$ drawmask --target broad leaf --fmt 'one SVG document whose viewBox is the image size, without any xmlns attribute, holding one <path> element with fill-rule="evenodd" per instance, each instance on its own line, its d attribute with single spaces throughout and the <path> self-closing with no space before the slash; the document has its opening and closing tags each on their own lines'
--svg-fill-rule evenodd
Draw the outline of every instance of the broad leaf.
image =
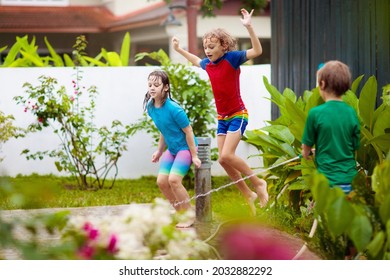
<svg viewBox="0 0 390 280">
<path fill-rule="evenodd" d="M 371 133 L 372 129 L 374 113 L 376 101 L 377 91 L 377 82 L 375 77 L 371 76 L 367 81 L 363 87 L 360 93 L 359 104 L 359 112 L 362 119 L 365 124 L 368 128 Z"/>
<path fill-rule="evenodd" d="M 126 33 L 123 40 L 120 53 L 121 65 L 124 66 L 128 66 L 129 62 L 130 50 L 130 36 L 129 32 L 126 32 Z"/>
<path fill-rule="evenodd" d="M 338 236 L 345 232 L 349 226 L 353 218 L 354 214 L 353 208 L 347 201 L 344 194 L 336 198 L 329 206 L 326 212 L 327 216 L 328 223 L 328 227 L 334 236 Z M 336 188 L 331 191 L 339 191 Z"/>
<path fill-rule="evenodd" d="M 370 221 L 366 215 L 359 215 L 354 217 L 351 224 L 350 223 L 350 228 L 348 232 L 351 239 L 359 252 L 363 251 L 369 243 L 371 239 L 373 230 Z"/>
</svg>

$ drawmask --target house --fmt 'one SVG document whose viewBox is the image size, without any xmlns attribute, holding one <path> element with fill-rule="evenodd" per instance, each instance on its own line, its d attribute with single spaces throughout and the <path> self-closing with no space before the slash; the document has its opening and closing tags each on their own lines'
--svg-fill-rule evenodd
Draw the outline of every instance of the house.
<svg viewBox="0 0 390 280">
<path fill-rule="evenodd" d="M 164 1 L 158 0 L 9 0 L 0 0 L 0 47 L 9 46 L 0 55 L 0 61 L 5 57 L 18 36 L 28 35 L 29 39 L 36 38 L 36 43 L 39 47 L 38 52 L 43 55 L 49 52 L 44 41 L 45 36 L 59 54 L 71 54 L 77 35 L 85 35 L 88 42 L 87 52 L 89 56 L 95 57 L 104 48 L 109 51 L 119 52 L 124 35 L 129 31 L 131 38 L 131 60 L 128 65 L 144 65 L 144 61 L 134 62 L 134 54 L 142 52 L 152 52 L 161 49 L 168 53 L 173 61 L 182 62 L 182 58 L 173 52 L 170 47 L 171 36 L 175 35 L 180 39 L 182 46 L 188 48 L 188 31 L 192 32 L 196 31 L 196 40 L 198 55 L 203 56 L 201 37 L 205 32 L 214 27 L 224 27 L 237 38 L 241 48 L 247 47 L 250 43 L 248 35 L 239 20 L 240 1 L 225 0 L 222 9 L 215 11 L 216 17 L 205 17 L 198 11 L 195 19 L 196 23 L 195 28 L 187 24 L 187 17 L 190 11 L 187 2 L 202 2 L 197 0 L 172 0 L 170 6 Z M 253 17 L 254 26 L 263 46 L 263 55 L 252 62 L 258 64 L 270 64 L 270 49 L 271 23 L 268 9 Z M 175 21 L 176 25 L 163 24 L 168 18 Z"/>
</svg>

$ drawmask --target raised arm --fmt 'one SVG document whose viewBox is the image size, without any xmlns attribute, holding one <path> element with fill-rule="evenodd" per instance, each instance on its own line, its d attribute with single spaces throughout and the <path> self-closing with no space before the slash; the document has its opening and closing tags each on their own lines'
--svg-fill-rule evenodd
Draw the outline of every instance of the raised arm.
<svg viewBox="0 0 390 280">
<path fill-rule="evenodd" d="M 183 56 L 191 63 L 195 66 L 200 67 L 200 64 L 201 58 L 181 48 L 179 42 L 178 38 L 174 37 L 173 36 L 172 41 L 173 49 Z"/>
<path fill-rule="evenodd" d="M 262 47 L 260 41 L 256 35 L 251 21 L 252 15 L 254 10 L 252 9 L 251 13 L 250 13 L 245 9 L 241 9 L 241 13 L 243 17 L 240 19 L 242 23 L 247 29 L 250 36 L 252 48 L 248 49 L 247 52 L 247 59 L 252 59 L 261 55 L 262 53 Z"/>
</svg>

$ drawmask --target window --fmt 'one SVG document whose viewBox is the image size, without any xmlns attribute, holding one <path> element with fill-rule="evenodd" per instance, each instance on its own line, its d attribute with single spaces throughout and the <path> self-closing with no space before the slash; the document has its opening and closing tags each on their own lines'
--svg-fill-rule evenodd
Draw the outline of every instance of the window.
<svg viewBox="0 0 390 280">
<path fill-rule="evenodd" d="M 7 6 L 69 6 L 69 0 L 0 0 L 0 5 Z"/>
</svg>

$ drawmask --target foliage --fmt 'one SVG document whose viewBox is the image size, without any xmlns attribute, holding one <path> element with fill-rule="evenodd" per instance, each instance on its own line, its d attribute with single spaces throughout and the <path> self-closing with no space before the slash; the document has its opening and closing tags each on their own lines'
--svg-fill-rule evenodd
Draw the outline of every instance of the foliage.
<svg viewBox="0 0 390 280">
<path fill-rule="evenodd" d="M 310 109 L 322 103 L 318 88 L 304 92 L 303 96 L 298 98 L 293 91 L 287 88 L 281 93 L 264 78 L 264 83 L 271 96 L 271 100 L 279 107 L 281 114 L 279 118 L 274 121 L 269 121 L 269 126 L 246 132 L 244 140 L 258 148 L 263 159 L 270 195 L 276 199 L 272 205 L 283 207 L 291 206 L 295 214 L 301 214 L 303 219 L 313 218 L 312 207 L 312 200 L 313 191 L 309 186 L 313 186 L 311 179 L 316 169 L 313 161 L 299 160 L 292 161 L 288 164 L 281 164 L 286 161 L 299 155 L 301 150 L 301 141 L 307 115 Z M 389 103 L 385 102 L 375 109 L 375 103 L 377 91 L 377 85 L 375 77 L 370 77 L 360 91 L 359 98 L 357 96 L 357 89 L 363 77 L 361 76 L 354 81 L 350 89 L 342 99 L 356 110 L 361 126 L 361 140 L 360 148 L 357 153 L 357 161 L 360 172 L 353 184 L 355 197 L 363 206 L 372 205 L 374 200 L 370 180 L 376 166 L 383 164 L 386 155 L 389 151 L 390 144 L 390 117 Z M 317 199 L 326 197 L 322 195 L 313 200 L 319 205 Z M 386 91 L 384 87 L 383 99 L 386 100 Z M 355 235 L 352 240 L 358 242 Z M 282 195 L 287 190 L 288 195 Z M 331 236 L 328 232 L 323 235 Z M 359 245 L 359 250 L 363 247 Z M 282 165 L 275 168 L 278 164 Z M 327 201 L 332 199 L 326 198 Z"/>
<path fill-rule="evenodd" d="M 25 107 L 24 111 L 32 113 L 36 118 L 36 122 L 29 125 L 28 132 L 35 132 L 51 126 L 61 141 L 61 146 L 55 150 L 32 152 L 27 149 L 22 152 L 29 159 L 42 159 L 46 156 L 59 159 L 54 163 L 58 170 L 68 172 L 76 178 L 78 186 L 82 189 L 103 188 L 110 171 L 114 169 L 114 179 L 117 175 L 117 162 L 119 158 L 126 149 L 125 143 L 131 133 L 117 120 L 112 121 L 111 127 L 97 127 L 94 123 L 95 100 L 98 93 L 96 87 L 92 86 L 87 89 L 88 96 L 84 97 L 83 88 L 81 81 L 81 76 L 78 68 L 76 68 L 76 79 L 72 81 L 74 91 L 72 95 L 68 95 L 64 86 L 58 86 L 57 79 L 42 75 L 39 79 L 40 85 L 34 86 L 29 83 L 23 84 L 28 96 L 15 96 L 14 100 Z M 83 97 L 87 99 L 85 103 L 81 101 Z M 84 107 L 83 103 L 88 105 Z M 114 184 L 115 179 L 110 187 Z"/>
<path fill-rule="evenodd" d="M 151 205 L 131 203 L 126 210 L 119 215 L 102 217 L 73 215 L 71 211 L 42 209 L 38 210 L 31 210 L 26 217 L 9 215 L 6 211 L 0 213 L 0 259 L 4 258 L 3 249 L 10 251 L 18 258 L 29 260 L 37 259 L 42 260 L 118 259 L 205 259 L 210 257 L 210 246 L 199 239 L 195 231 L 179 231 L 175 229 L 175 223 L 188 219 L 188 213 L 182 213 L 172 216 L 170 203 L 159 198 L 152 201 Z M 40 205 L 29 200 L 42 195 L 42 189 L 29 184 L 30 194 L 20 192 L 17 188 L 0 178 L 0 197 L 8 196 L 12 198 L 19 197 L 20 207 L 25 209 L 28 205 L 38 207 L 44 207 L 46 202 L 42 201 Z M 38 177 L 35 183 L 39 183 Z"/>
<path fill-rule="evenodd" d="M 337 245 L 347 251 L 351 245 L 349 239 L 359 254 L 354 257 L 359 258 L 362 256 L 369 259 L 390 259 L 390 210 L 389 206 L 390 200 L 390 186 L 387 179 L 390 175 L 390 152 L 388 157 L 374 168 L 372 180 L 375 199 L 375 204 L 367 204 L 359 195 L 353 194 L 347 198 L 339 188 L 329 188 L 326 178 L 321 174 L 314 174 L 311 178 L 311 191 L 316 204 L 314 208 L 314 216 L 321 221 L 320 226 L 322 226 L 329 235 L 329 242 Z M 361 180 L 360 184 L 364 184 L 364 178 L 361 176 L 355 180 Z"/>
<path fill-rule="evenodd" d="M 198 2 L 201 2 L 200 10 L 203 17 L 214 17 L 215 15 L 215 11 L 216 9 L 220 9 L 224 6 L 223 0 L 205 0 L 201 1 Z M 260 11 L 260 10 L 265 8 L 269 3 L 269 1 L 265 0 L 241 0 L 242 6 L 242 8 L 246 8 L 249 12 L 252 8 L 256 11 Z M 169 4 L 170 4 L 172 0 L 164 0 Z M 239 13 L 239 11 L 236 12 Z"/>
<path fill-rule="evenodd" d="M 16 127 L 13 124 L 14 117 L 11 115 L 5 115 L 1 110 L 0 113 L 0 149 L 1 151 L 2 144 L 6 142 L 10 139 L 14 137 L 20 137 L 24 136 L 24 131 L 22 128 Z M 0 158 L 0 162 L 2 160 L 1 156 Z"/>
<path fill-rule="evenodd" d="M 106 49 L 102 48 L 100 53 L 95 57 L 89 57 L 85 51 L 88 43 L 84 35 L 77 36 L 73 49 L 73 59 L 67 54 L 65 54 L 61 57 L 55 50 L 46 37 L 44 39 L 46 46 L 49 51 L 50 55 L 46 56 L 41 56 L 38 52 L 38 45 L 36 45 L 36 40 L 34 35 L 30 43 L 28 39 L 28 35 L 21 37 L 17 36 L 16 41 L 11 47 L 3 63 L 0 67 L 47 67 L 52 66 L 59 67 L 68 66 L 73 67 L 77 65 L 80 66 L 129 66 L 130 44 L 130 34 L 127 32 L 124 37 L 122 43 L 121 50 L 119 54 L 113 51 L 107 51 Z M 0 52 L 6 50 L 7 46 L 0 48 Z"/>
</svg>

